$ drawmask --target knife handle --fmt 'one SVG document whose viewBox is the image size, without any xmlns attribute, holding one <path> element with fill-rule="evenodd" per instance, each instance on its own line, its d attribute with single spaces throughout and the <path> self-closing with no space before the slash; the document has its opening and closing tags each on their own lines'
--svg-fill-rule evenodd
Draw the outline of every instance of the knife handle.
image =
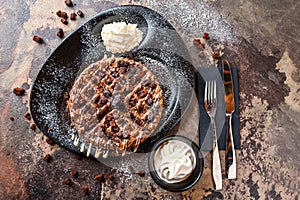
<svg viewBox="0 0 300 200">
<path fill-rule="evenodd" d="M 226 116 L 227 122 L 227 139 L 226 156 L 226 172 L 229 180 L 230 179 L 236 179 L 236 159 L 234 143 L 233 139 L 232 128 L 232 115 L 228 115 L 230 116 Z"/>
<path fill-rule="evenodd" d="M 218 145 L 217 142 L 213 144 L 213 150 L 212 154 L 213 164 L 212 168 L 213 168 L 212 172 L 216 190 L 221 190 L 222 188 L 222 177 L 221 166 L 219 153 L 218 149 Z"/>
</svg>

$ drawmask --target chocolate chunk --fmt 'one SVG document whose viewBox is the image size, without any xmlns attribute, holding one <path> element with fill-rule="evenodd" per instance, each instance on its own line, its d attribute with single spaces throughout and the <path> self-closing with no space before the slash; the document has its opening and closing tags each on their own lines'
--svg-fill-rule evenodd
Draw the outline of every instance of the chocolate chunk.
<svg viewBox="0 0 300 200">
<path fill-rule="evenodd" d="M 68 7 L 73 7 L 73 2 L 70 0 L 66 0 L 65 3 Z"/>
<path fill-rule="evenodd" d="M 56 35 L 60 38 L 63 38 L 64 37 L 64 33 L 62 28 L 59 28 Z"/>
<path fill-rule="evenodd" d="M 25 91 L 26 90 L 20 87 L 17 87 L 13 89 L 13 93 L 20 96 L 24 95 Z"/>
<path fill-rule="evenodd" d="M 70 178 L 65 178 L 64 183 L 69 186 L 71 186 L 71 182 L 72 183 Z"/>
<path fill-rule="evenodd" d="M 29 129 L 36 130 L 36 125 L 35 124 L 31 124 L 30 127 L 31 128 Z"/>
<path fill-rule="evenodd" d="M 63 11 L 59 10 L 56 12 L 56 14 L 58 17 L 62 17 L 62 14 L 61 16 L 62 12 Z"/>
<path fill-rule="evenodd" d="M 68 21 L 66 19 L 62 18 L 61 17 L 61 22 L 66 25 L 68 24 Z"/>
<path fill-rule="evenodd" d="M 76 20 L 76 16 L 77 16 L 75 12 L 74 12 L 70 14 L 70 19 L 72 20 Z"/>
<path fill-rule="evenodd" d="M 95 180 L 102 182 L 106 181 L 105 180 L 104 174 L 100 173 L 95 177 Z"/>
<path fill-rule="evenodd" d="M 83 17 L 84 17 L 84 13 L 80 10 L 78 10 L 77 13 L 78 16 Z"/>
<path fill-rule="evenodd" d="M 43 39 L 40 37 L 35 35 L 34 37 L 33 35 L 33 41 L 38 42 L 36 43 L 42 44 L 43 43 Z"/>
<path fill-rule="evenodd" d="M 24 116 L 27 120 L 31 120 L 31 115 L 28 111 Z"/>
<path fill-rule="evenodd" d="M 146 176 L 145 175 L 145 171 L 143 170 L 142 170 L 137 173 L 137 174 L 142 177 Z"/>
<path fill-rule="evenodd" d="M 51 146 L 55 145 L 55 142 L 49 138 L 46 138 L 46 143 L 50 145 Z"/>
<path fill-rule="evenodd" d="M 208 33 L 204 33 L 203 38 L 207 40 L 209 39 L 209 34 Z"/>
<path fill-rule="evenodd" d="M 111 181 L 114 179 L 114 176 L 111 174 L 107 176 L 106 179 L 106 180 Z"/>
<path fill-rule="evenodd" d="M 66 19 L 68 18 L 68 16 L 66 12 L 61 12 L 61 18 Z"/>
<path fill-rule="evenodd" d="M 44 161 L 49 162 L 53 159 L 52 158 L 49 154 L 46 154 L 43 159 Z"/>
<path fill-rule="evenodd" d="M 82 191 L 84 195 L 88 195 L 88 186 L 82 186 Z"/>
<path fill-rule="evenodd" d="M 78 171 L 73 169 L 71 172 L 71 175 L 74 177 L 78 177 L 79 176 L 79 172 Z"/>
</svg>

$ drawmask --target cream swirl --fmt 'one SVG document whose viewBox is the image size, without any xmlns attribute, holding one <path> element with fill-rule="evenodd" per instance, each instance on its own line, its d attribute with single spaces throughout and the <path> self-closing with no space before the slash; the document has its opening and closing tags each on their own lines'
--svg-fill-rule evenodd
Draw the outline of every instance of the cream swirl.
<svg viewBox="0 0 300 200">
<path fill-rule="evenodd" d="M 175 140 L 171 140 L 166 142 L 155 152 L 154 163 L 155 168 L 160 178 L 165 181 L 169 183 L 174 183 L 182 181 L 186 179 L 191 173 L 195 167 L 195 159 L 196 161 L 195 155 L 191 147 L 187 144 L 181 141 Z"/>
</svg>

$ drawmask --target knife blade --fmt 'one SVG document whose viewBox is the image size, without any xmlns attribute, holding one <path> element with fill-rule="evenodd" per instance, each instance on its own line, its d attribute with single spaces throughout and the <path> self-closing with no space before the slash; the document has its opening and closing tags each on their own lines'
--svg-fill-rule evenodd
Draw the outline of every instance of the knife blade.
<svg viewBox="0 0 300 200">
<path fill-rule="evenodd" d="M 227 126 L 227 135 L 226 156 L 226 172 L 229 180 L 230 179 L 235 179 L 236 177 L 236 159 L 234 143 L 233 139 L 232 126 L 232 114 L 235 110 L 234 91 L 232 73 L 230 64 L 227 60 L 223 60 L 223 74 L 225 93 L 226 114 Z"/>
</svg>

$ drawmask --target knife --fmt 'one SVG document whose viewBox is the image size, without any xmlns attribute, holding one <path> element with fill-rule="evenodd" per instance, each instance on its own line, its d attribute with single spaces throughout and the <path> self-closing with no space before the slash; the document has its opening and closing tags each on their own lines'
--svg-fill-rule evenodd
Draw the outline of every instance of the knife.
<svg viewBox="0 0 300 200">
<path fill-rule="evenodd" d="M 227 127 L 227 136 L 226 157 L 226 172 L 229 180 L 230 179 L 236 179 L 236 158 L 234 145 L 232 129 L 232 114 L 235 110 L 234 91 L 232 74 L 231 67 L 228 61 L 224 59 L 223 64 L 223 73 L 225 92 L 226 113 Z"/>
</svg>

